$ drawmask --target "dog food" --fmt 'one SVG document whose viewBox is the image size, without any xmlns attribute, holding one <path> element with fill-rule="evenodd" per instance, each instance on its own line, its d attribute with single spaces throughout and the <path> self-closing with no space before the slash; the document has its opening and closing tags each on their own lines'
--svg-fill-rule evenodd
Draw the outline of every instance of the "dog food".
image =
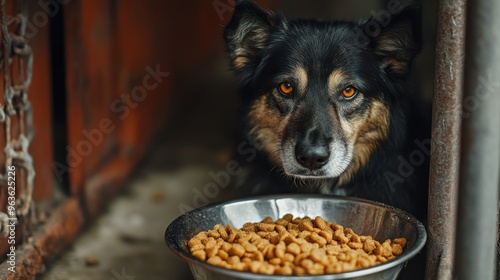
<svg viewBox="0 0 500 280">
<path fill-rule="evenodd" d="M 315 275 L 345 272 L 368 267 L 383 263 L 395 258 L 403 252 L 407 242 L 405 238 L 397 238 L 393 240 L 386 240 L 381 243 L 375 240 L 370 236 L 360 236 L 351 229 L 326 221 L 320 217 L 312 219 L 308 217 L 300 218 L 294 218 L 292 214 L 287 214 L 274 222 L 270 216 L 258 223 L 246 223 L 240 230 L 228 225 L 217 225 L 211 230 L 201 232 L 195 235 L 188 243 L 189 250 L 193 256 L 210 264 L 234 270 L 273 275 Z"/>
</svg>

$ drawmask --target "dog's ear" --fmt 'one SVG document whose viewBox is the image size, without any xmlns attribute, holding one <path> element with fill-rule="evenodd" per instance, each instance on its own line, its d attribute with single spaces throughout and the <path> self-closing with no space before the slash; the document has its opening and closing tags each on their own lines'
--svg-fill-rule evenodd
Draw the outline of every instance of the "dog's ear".
<svg viewBox="0 0 500 280">
<path fill-rule="evenodd" d="M 408 73 L 412 59 L 420 51 L 421 45 L 421 9 L 417 6 L 411 6 L 406 8 L 398 14 L 392 16 L 389 23 L 384 27 L 382 27 L 380 33 L 373 40 L 375 53 L 382 59 L 382 67 L 389 73 L 397 75 L 404 75 Z M 373 18 L 365 24 L 378 20 Z"/>
<path fill-rule="evenodd" d="M 235 9 L 232 18 L 224 30 L 224 36 L 226 47 L 228 51 L 233 68 L 237 70 L 241 70 L 254 61 L 259 57 L 269 38 L 271 31 L 280 21 L 280 17 L 269 12 L 265 11 L 251 0 L 236 0 Z"/>
</svg>

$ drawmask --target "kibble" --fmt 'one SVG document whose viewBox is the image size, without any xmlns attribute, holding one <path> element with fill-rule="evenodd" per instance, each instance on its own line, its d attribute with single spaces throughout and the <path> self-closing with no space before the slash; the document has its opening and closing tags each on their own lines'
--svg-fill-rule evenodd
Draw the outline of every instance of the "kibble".
<svg viewBox="0 0 500 280">
<path fill-rule="evenodd" d="M 240 231 L 231 226 L 218 224 L 211 230 L 201 232 L 195 235 L 187 244 L 192 255 L 196 258 L 209 264 L 234 270 L 273 275 L 316 275 L 336 273 L 340 273 L 373 266 L 393 259 L 402 254 L 408 242 L 405 238 L 388 239 L 380 243 L 369 236 L 360 236 L 351 229 L 329 222 L 318 216 L 313 219 L 309 217 L 295 217 L 291 214 L 287 214 L 275 221 L 270 216 L 257 223 L 245 223 Z"/>
</svg>

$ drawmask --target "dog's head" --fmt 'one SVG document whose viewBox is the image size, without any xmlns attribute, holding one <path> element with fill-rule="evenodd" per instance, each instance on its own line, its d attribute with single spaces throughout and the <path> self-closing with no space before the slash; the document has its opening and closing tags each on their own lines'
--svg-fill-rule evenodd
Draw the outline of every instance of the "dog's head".
<svg viewBox="0 0 500 280">
<path fill-rule="evenodd" d="M 407 75 L 412 59 L 419 49 L 419 11 L 414 8 L 400 11 L 396 14 L 389 14 L 360 23 L 339 21 L 325 22 L 310 20 L 289 20 L 281 16 L 263 10 L 251 1 L 237 1 L 233 17 L 225 29 L 224 36 L 233 69 L 242 76 L 242 92 L 244 101 L 248 106 L 248 134 L 254 143 L 267 153 L 272 162 L 281 166 L 288 175 L 304 178 L 316 178 L 337 177 L 345 181 L 365 165 L 377 148 L 385 142 L 394 129 L 391 122 L 400 117 L 397 111 L 398 95 L 405 93 L 400 85 Z"/>
</svg>

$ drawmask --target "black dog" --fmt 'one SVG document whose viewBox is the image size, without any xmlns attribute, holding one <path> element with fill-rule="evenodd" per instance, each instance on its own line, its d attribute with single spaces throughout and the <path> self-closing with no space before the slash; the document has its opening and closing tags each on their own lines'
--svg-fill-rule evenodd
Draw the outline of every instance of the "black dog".
<svg viewBox="0 0 500 280">
<path fill-rule="evenodd" d="M 224 36 L 233 71 L 241 75 L 241 88 L 243 140 L 238 147 L 238 154 L 245 155 L 255 152 L 238 183 L 245 186 L 241 191 L 251 185 L 253 193 L 269 193 L 293 191 L 308 191 L 355 196 L 379 201 L 407 210 L 421 218 L 425 217 L 427 184 L 425 175 L 420 175 L 416 167 L 405 161 L 413 150 L 420 148 L 413 143 L 418 137 L 411 134 L 416 131 L 410 121 L 413 115 L 411 106 L 412 90 L 408 82 L 411 63 L 420 48 L 420 11 L 414 7 L 396 10 L 389 17 L 373 18 L 361 23 L 341 21 L 289 20 L 280 15 L 265 11 L 251 1 L 237 1 L 233 17 L 225 29 Z M 425 165 L 418 159 L 418 167 L 425 171 Z M 428 143 L 420 142 L 421 149 L 428 149 Z"/>
</svg>

